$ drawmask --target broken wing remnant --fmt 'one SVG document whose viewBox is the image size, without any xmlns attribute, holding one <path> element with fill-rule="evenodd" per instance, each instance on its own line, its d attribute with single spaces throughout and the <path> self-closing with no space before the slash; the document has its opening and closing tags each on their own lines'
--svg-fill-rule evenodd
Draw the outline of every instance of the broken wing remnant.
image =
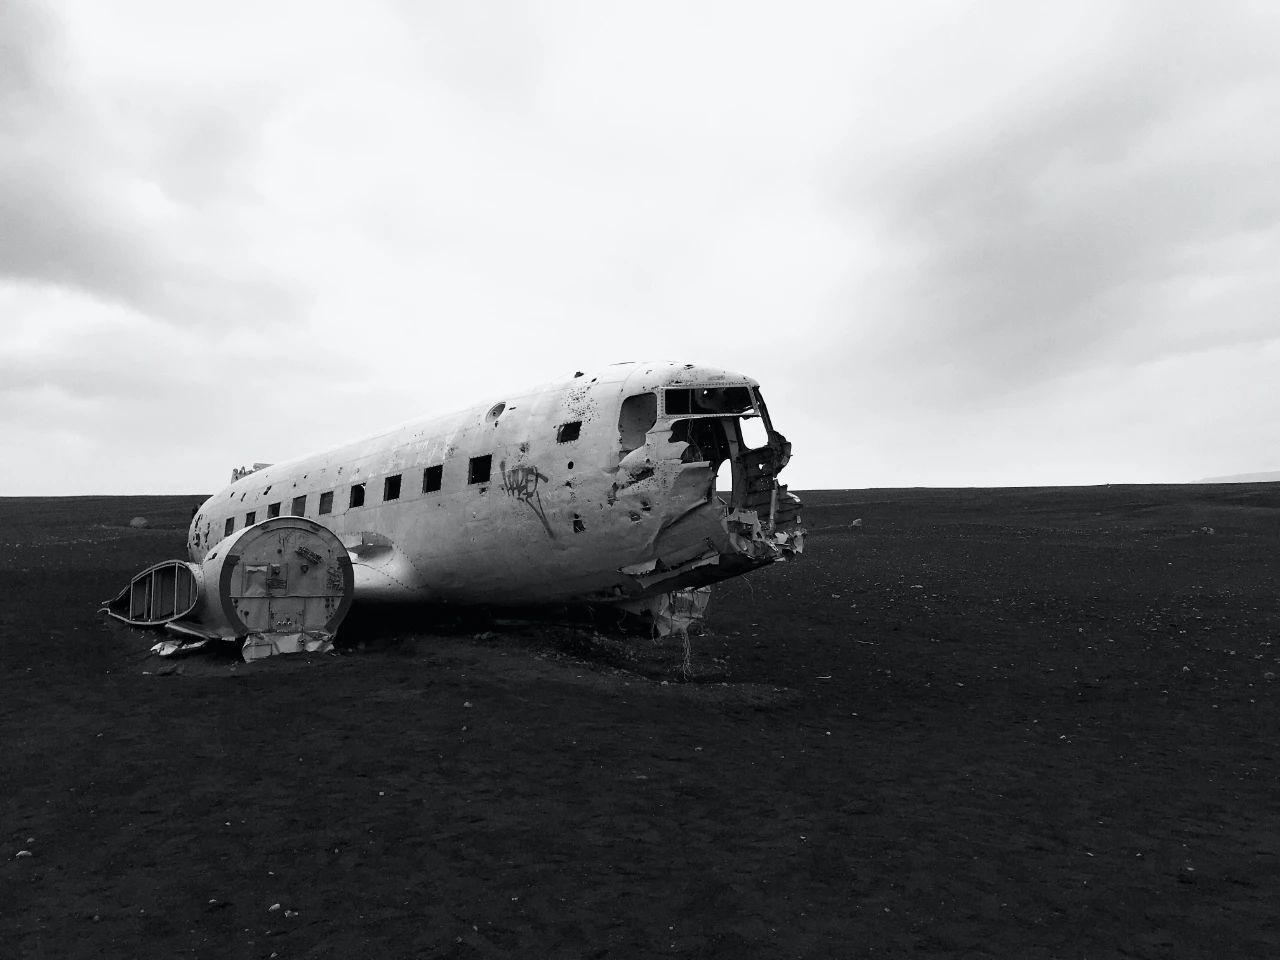
<svg viewBox="0 0 1280 960">
<path fill-rule="evenodd" d="M 128 587 L 103 607 L 110 616 L 134 626 L 164 626 L 175 637 L 156 644 L 152 651 L 164 655 L 196 650 L 215 639 L 243 641 L 242 652 L 246 661 L 278 652 L 327 650 L 354 597 L 354 578 L 349 555 L 334 533 L 312 520 L 290 516 L 269 519 L 243 529 L 224 540 L 200 562 L 165 561 L 135 576 Z"/>
</svg>

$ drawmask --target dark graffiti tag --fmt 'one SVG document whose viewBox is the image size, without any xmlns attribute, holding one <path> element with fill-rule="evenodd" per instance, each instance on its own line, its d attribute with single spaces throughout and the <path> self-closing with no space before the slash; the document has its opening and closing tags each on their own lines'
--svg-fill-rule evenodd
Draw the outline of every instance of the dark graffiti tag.
<svg viewBox="0 0 1280 960">
<path fill-rule="evenodd" d="M 507 469 L 504 459 L 499 465 L 502 478 L 501 489 L 509 496 L 527 505 L 540 520 L 548 536 L 554 539 L 555 535 L 546 517 L 539 491 L 540 484 L 547 482 L 547 477 L 543 475 L 533 466 L 517 465 Z"/>
</svg>

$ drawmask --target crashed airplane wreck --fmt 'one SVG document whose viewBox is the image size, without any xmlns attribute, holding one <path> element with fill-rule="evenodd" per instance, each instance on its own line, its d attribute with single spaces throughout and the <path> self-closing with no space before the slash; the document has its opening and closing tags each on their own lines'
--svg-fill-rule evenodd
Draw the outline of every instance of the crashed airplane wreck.
<svg viewBox="0 0 1280 960">
<path fill-rule="evenodd" d="M 235 470 L 230 485 L 201 505 L 189 529 L 189 561 L 167 561 L 142 572 L 104 609 L 119 620 L 138 626 L 164 626 L 172 637 L 153 648 L 162 655 L 188 651 L 218 639 L 240 641 L 246 660 L 281 652 L 327 649 L 353 600 L 504 606 L 606 604 L 651 617 L 659 633 L 683 632 L 705 612 L 711 584 L 798 554 L 804 549 L 799 499 L 777 480 L 790 457 L 790 444 L 773 426 L 756 381 L 718 368 L 685 363 L 626 363 L 572 376 L 445 417 L 420 419 L 355 443 L 293 461 Z"/>
</svg>

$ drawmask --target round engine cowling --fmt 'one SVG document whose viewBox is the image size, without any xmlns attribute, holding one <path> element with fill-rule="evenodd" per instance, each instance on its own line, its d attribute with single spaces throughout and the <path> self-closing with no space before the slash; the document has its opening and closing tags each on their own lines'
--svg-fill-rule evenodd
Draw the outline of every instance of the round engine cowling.
<svg viewBox="0 0 1280 960">
<path fill-rule="evenodd" d="M 350 608 L 354 595 L 354 579 L 350 557 L 338 537 L 325 527 L 301 516 L 274 517 L 237 531 L 217 545 L 200 563 L 200 601 L 194 616 L 205 628 L 227 638 L 256 634 L 333 634 Z"/>
</svg>

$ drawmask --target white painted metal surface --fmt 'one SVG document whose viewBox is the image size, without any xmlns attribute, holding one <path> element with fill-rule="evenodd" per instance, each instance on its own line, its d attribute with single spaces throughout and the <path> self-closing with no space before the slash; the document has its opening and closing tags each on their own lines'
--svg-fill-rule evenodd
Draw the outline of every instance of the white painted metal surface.
<svg viewBox="0 0 1280 960">
<path fill-rule="evenodd" d="M 246 472 L 202 505 L 189 530 L 190 559 L 200 562 L 228 536 L 271 516 L 298 514 L 332 529 L 350 554 L 358 599 L 418 599 L 436 602 L 510 604 L 575 601 L 635 601 L 721 580 L 801 552 L 800 503 L 776 478 L 790 457 L 790 446 L 769 420 L 755 380 L 720 368 L 666 362 L 621 364 L 568 377 L 525 392 L 503 395 L 451 416 L 425 419 L 319 454 Z M 761 417 L 769 440 L 754 450 L 742 442 L 741 419 Z"/>
</svg>

